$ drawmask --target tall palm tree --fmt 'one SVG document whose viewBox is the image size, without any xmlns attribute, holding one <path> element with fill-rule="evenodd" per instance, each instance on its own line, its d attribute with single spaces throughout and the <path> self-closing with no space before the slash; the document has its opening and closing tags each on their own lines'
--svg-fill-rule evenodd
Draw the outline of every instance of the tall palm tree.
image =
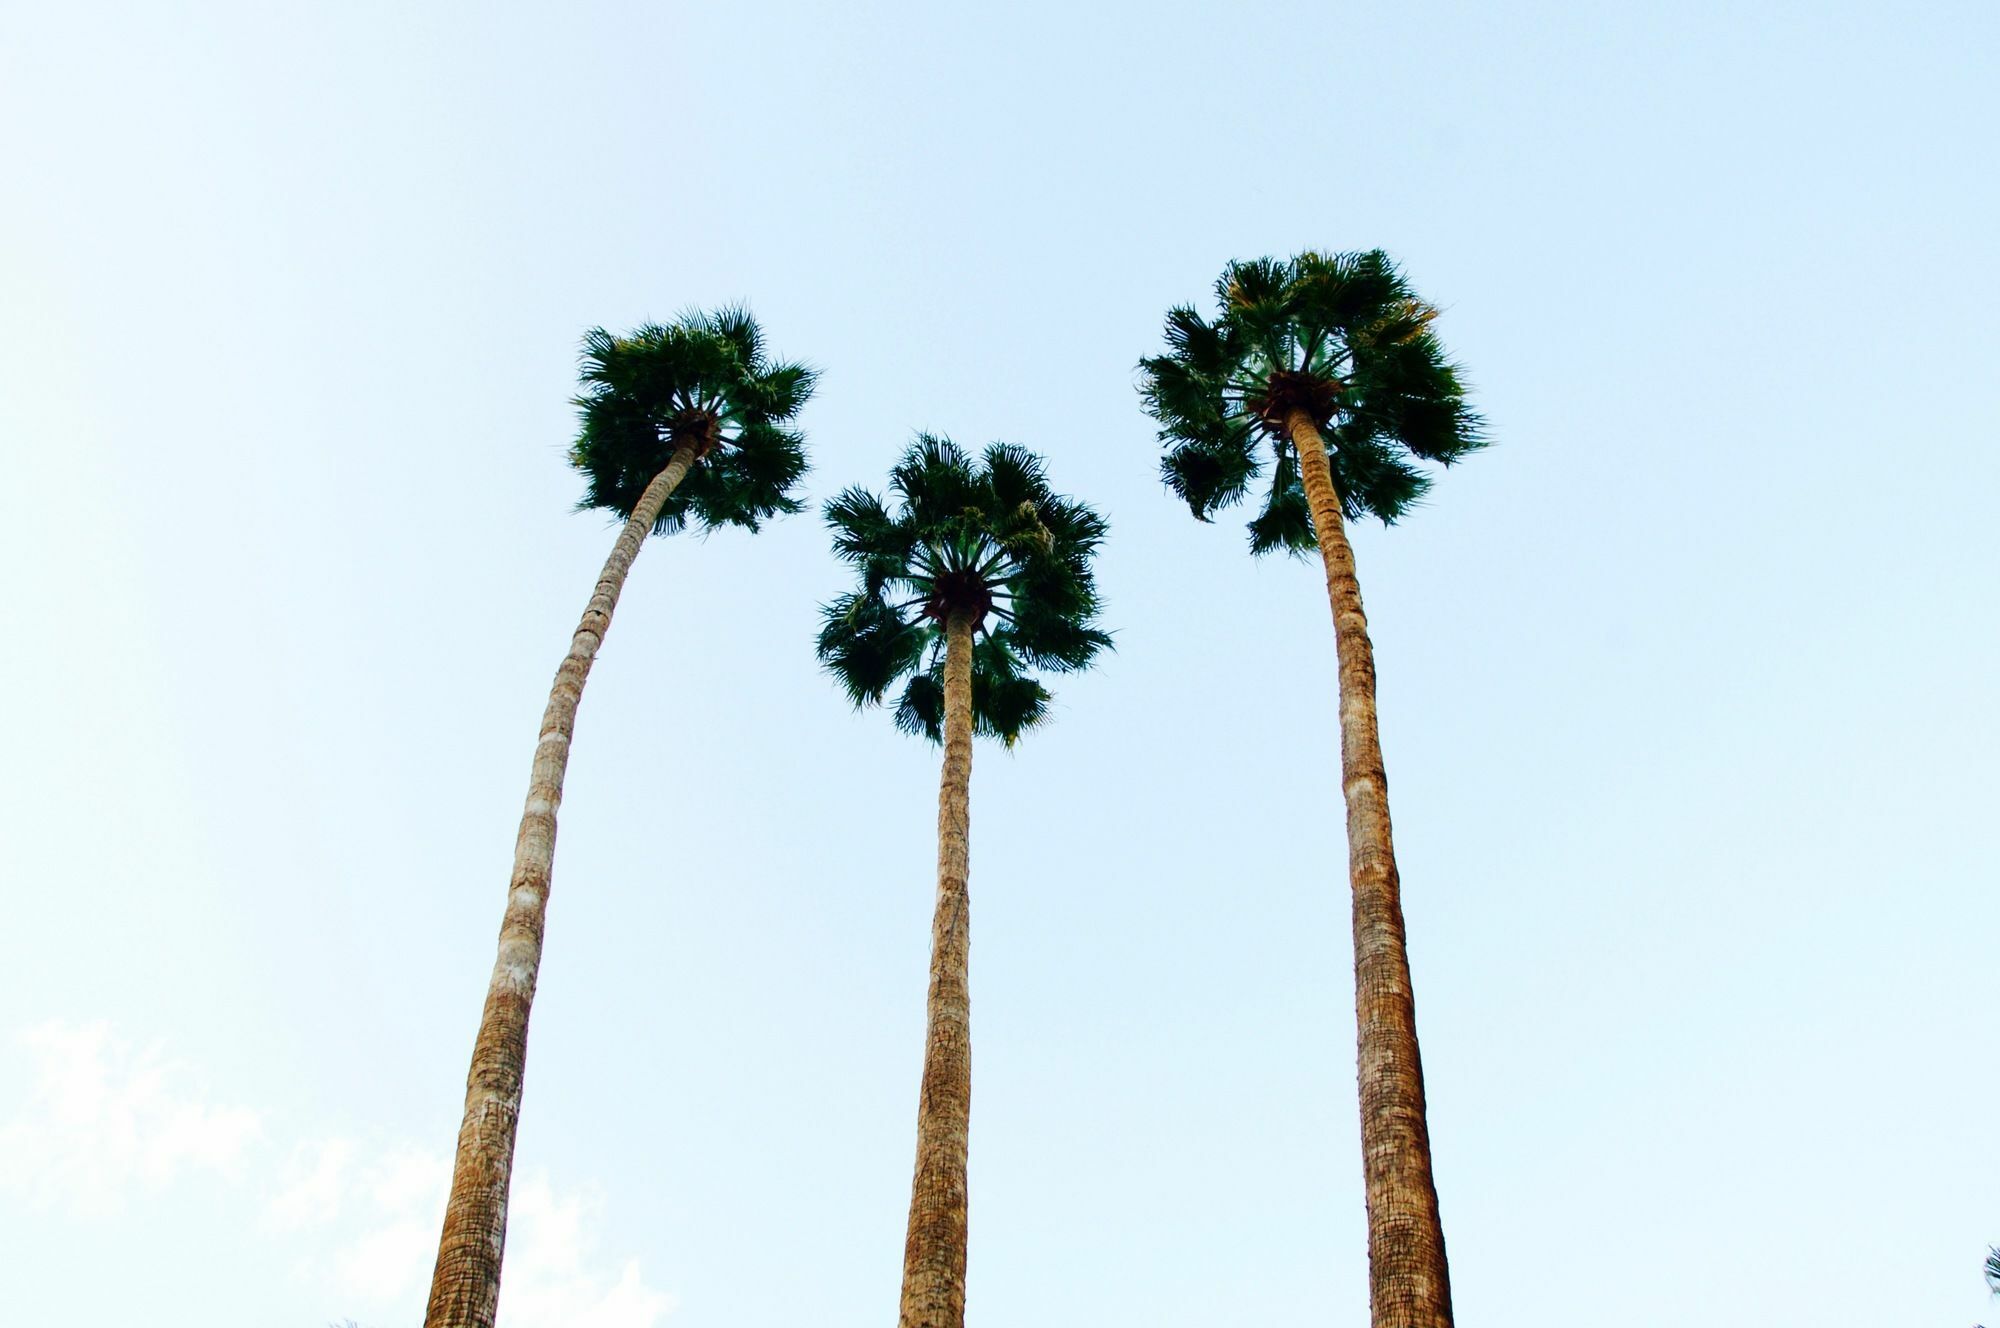
<svg viewBox="0 0 2000 1328">
<path fill-rule="evenodd" d="M 802 365 L 771 360 L 755 321 L 741 309 L 687 313 L 669 325 L 646 325 L 623 337 L 595 329 L 586 338 L 582 369 L 581 430 L 569 457 L 588 483 L 579 509 L 602 508 L 625 519 L 556 676 L 539 731 L 498 946 L 471 1062 L 451 1188 L 425 1321 L 427 1328 L 491 1328 L 496 1311 L 513 1151 L 523 1084 L 528 1021 L 539 969 L 559 805 L 580 695 L 633 560 L 648 532 L 670 534 L 692 521 L 708 528 L 734 524 L 755 531 L 766 517 L 802 510 L 792 490 L 807 468 L 802 437 L 786 426 L 810 396 L 815 374 Z"/>
<path fill-rule="evenodd" d="M 1050 694 L 1028 670 L 1067 672 L 1085 668 L 1110 639 L 1094 625 L 1099 606 L 1091 563 L 1107 528 L 1089 506 L 1052 494 L 1040 460 L 1020 447 L 994 443 L 977 463 L 949 440 L 921 435 L 890 474 L 893 506 L 866 489 L 850 488 L 825 506 L 837 554 L 858 570 L 860 587 L 826 605 L 817 654 L 858 707 L 880 703 L 894 683 L 906 679 L 894 714 L 898 729 L 942 743 L 936 892 L 916 1157 L 905 1250 L 898 1328 L 961 1328 L 964 1316 L 967 1202 L 966 1167 L 970 1096 L 968 961 L 968 797 L 974 732 L 1012 743 L 1046 717 Z"/>
<path fill-rule="evenodd" d="M 1430 329 L 1436 310 L 1419 300 L 1383 252 L 1231 263 L 1216 284 L 1219 313 L 1211 323 L 1191 307 L 1173 308 L 1166 320 L 1167 353 L 1141 361 L 1142 396 L 1161 427 L 1164 483 L 1203 521 L 1244 498 L 1269 463 L 1270 484 L 1249 529 L 1252 552 L 1320 553 L 1335 625 L 1357 997 L 1358 1063 L 1373 1319 L 1376 1328 L 1446 1328 L 1452 1321 L 1447 1264 L 1434 1182 L 1400 893 L 1377 727 L 1373 655 L 1344 521 L 1373 516 L 1388 524 L 1407 512 L 1429 486 L 1416 460 L 1450 464 L 1481 445 L 1478 421 L 1466 406 L 1459 376 Z"/>
</svg>

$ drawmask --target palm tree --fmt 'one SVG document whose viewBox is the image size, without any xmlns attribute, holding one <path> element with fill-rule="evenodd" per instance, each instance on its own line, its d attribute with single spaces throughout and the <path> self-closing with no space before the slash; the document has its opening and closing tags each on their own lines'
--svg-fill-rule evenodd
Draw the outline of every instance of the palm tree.
<svg viewBox="0 0 2000 1328">
<path fill-rule="evenodd" d="M 1459 377 L 1429 327 L 1437 311 L 1419 300 L 1384 254 L 1377 252 L 1231 263 L 1217 283 L 1218 316 L 1210 323 L 1191 307 L 1173 308 L 1166 320 L 1167 353 L 1141 361 L 1142 396 L 1161 427 L 1164 483 L 1203 521 L 1244 498 L 1269 461 L 1270 480 L 1261 511 L 1248 525 L 1252 553 L 1319 551 L 1337 635 L 1342 785 L 1346 803 L 1357 1003 L 1359 1085 L 1369 1239 L 1371 1302 L 1375 1328 L 1446 1328 L 1452 1321 L 1447 1265 L 1434 1183 L 1399 886 L 1376 720 L 1373 655 L 1344 521 L 1373 516 L 1389 524 L 1409 510 L 1429 485 L 1416 460 L 1450 464 L 1481 445 L 1478 420 L 1466 407 Z"/>
<path fill-rule="evenodd" d="M 527 1030 L 540 961 L 559 803 L 582 689 L 631 565 L 647 533 L 671 534 L 693 520 L 707 529 L 731 524 L 756 530 L 763 519 L 803 507 L 790 493 L 807 468 L 802 437 L 786 427 L 810 396 L 815 374 L 803 366 L 769 359 L 757 323 L 744 311 L 690 312 L 668 325 L 646 325 L 621 338 L 596 329 L 585 338 L 581 429 L 569 459 L 588 481 L 579 509 L 601 508 L 625 520 L 554 680 L 539 732 L 494 965 L 473 1052 L 451 1188 L 425 1321 L 426 1328 L 491 1328 L 496 1311 L 513 1151 L 523 1084 Z"/>
<path fill-rule="evenodd" d="M 970 1088 L 967 895 L 970 771 L 975 731 L 1011 744 L 1046 717 L 1050 694 L 1027 670 L 1075 671 L 1086 667 L 1110 638 L 1094 626 L 1099 604 L 1090 562 L 1107 528 L 1087 505 L 1053 495 L 1038 458 L 1018 447 L 994 443 L 977 463 L 947 439 L 920 436 L 890 474 L 894 506 L 866 489 L 850 488 L 825 506 L 837 554 L 858 569 L 860 588 L 826 605 L 818 655 L 858 707 L 880 703 L 894 683 L 906 679 L 894 714 L 897 728 L 944 744 L 938 818 L 937 878 L 916 1157 L 905 1250 L 898 1328 L 960 1328 L 963 1322 L 967 1207 L 966 1170 Z"/>
</svg>

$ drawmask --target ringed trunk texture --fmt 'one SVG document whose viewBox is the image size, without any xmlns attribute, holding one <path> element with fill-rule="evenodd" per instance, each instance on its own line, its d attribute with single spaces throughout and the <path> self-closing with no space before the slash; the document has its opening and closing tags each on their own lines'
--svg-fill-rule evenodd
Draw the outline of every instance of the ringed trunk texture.
<svg viewBox="0 0 2000 1328">
<path fill-rule="evenodd" d="M 1342 781 L 1347 816 L 1357 1012 L 1359 1096 L 1368 1224 L 1372 1322 L 1375 1328 L 1450 1328 L 1453 1322 L 1446 1255 L 1431 1160 L 1424 1086 L 1415 1022 L 1412 986 L 1376 713 L 1374 659 L 1355 568 L 1323 438 L 1308 415 L 1295 411 L 1288 420 L 1324 564 L 1337 642 Z"/>
<path fill-rule="evenodd" d="M 579 699 L 632 563 L 661 508 L 694 463 L 693 449 L 684 446 L 649 484 L 613 547 L 554 681 L 542 721 L 521 822 L 497 952 L 472 1057 L 450 1191 L 425 1321 L 426 1328 L 492 1328 L 497 1307 L 512 1161 L 523 1086 L 527 1031 L 540 961 L 559 806 Z"/>
<path fill-rule="evenodd" d="M 918 1143 L 908 1222 L 898 1328 L 963 1328 L 967 1239 L 967 1160 L 970 1094 L 968 861 L 969 789 L 972 755 L 971 691 L 973 623 L 960 611 L 947 618 L 944 688 L 944 755 L 939 794 L 937 884 L 927 1005 L 927 1027 L 918 1124 Z"/>
</svg>

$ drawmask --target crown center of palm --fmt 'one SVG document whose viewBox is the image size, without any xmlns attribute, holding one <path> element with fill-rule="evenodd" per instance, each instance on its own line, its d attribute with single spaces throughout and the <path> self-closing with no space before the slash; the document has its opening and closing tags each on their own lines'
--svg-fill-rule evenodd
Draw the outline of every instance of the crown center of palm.
<svg viewBox="0 0 2000 1328">
<path fill-rule="evenodd" d="M 946 623 L 954 613 L 964 616 L 976 630 L 994 605 L 992 590 L 985 577 L 973 569 L 959 569 L 945 572 L 936 577 L 924 602 L 923 613 L 941 624 Z"/>
<path fill-rule="evenodd" d="M 721 444 L 721 421 L 715 412 L 696 408 L 679 411 L 669 422 L 668 431 L 669 442 L 676 452 L 683 447 L 692 448 L 696 461 L 706 457 Z"/>
<path fill-rule="evenodd" d="M 1291 417 L 1296 412 L 1303 412 L 1317 425 L 1324 426 L 1332 419 L 1345 385 L 1340 379 L 1296 370 L 1278 370 L 1267 376 L 1261 391 L 1249 397 L 1244 403 L 1267 427 L 1281 436 L 1288 434 Z"/>
</svg>

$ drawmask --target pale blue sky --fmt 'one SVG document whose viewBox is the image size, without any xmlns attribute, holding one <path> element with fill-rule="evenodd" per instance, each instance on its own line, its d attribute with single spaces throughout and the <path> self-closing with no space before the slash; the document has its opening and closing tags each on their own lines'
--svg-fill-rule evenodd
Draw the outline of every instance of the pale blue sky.
<svg viewBox="0 0 2000 1328">
<path fill-rule="evenodd" d="M 744 298 L 782 351 L 820 364 L 810 496 L 878 480 L 913 428 L 1027 443 L 1114 524 L 1101 569 L 1119 649 L 1096 674 L 1060 684 L 1057 722 L 1010 754 L 982 745 L 974 771 L 973 1326 L 1364 1324 L 1365 1282 L 1330 624 L 1313 567 L 1248 559 L 1238 521 L 1200 528 L 1162 493 L 1131 366 L 1229 257 L 1383 245 L 1436 303 L 1496 440 L 1396 531 L 1359 530 L 1459 1319 L 1482 1327 L 1965 1325 L 1990 1312 L 1978 1262 L 2000 1235 L 1994 801 L 1995 354 L 2000 345 L 1992 5 L 1366 5 L 317 7 L 65 3 L 0 16 L 1 674 L 14 701 L 0 800 L 10 915 L 0 953 L 0 1319 L 41 1325 L 413 1323 L 544 688 L 611 537 L 563 463 L 581 332 Z M 585 700 L 564 818 L 519 1155 L 524 1183 L 502 1322 L 516 1328 L 861 1328 L 892 1315 L 911 1156 L 933 847 L 935 754 L 844 704 L 810 659 L 816 605 L 844 584 L 814 517 L 765 532 L 650 543 Z"/>
</svg>

